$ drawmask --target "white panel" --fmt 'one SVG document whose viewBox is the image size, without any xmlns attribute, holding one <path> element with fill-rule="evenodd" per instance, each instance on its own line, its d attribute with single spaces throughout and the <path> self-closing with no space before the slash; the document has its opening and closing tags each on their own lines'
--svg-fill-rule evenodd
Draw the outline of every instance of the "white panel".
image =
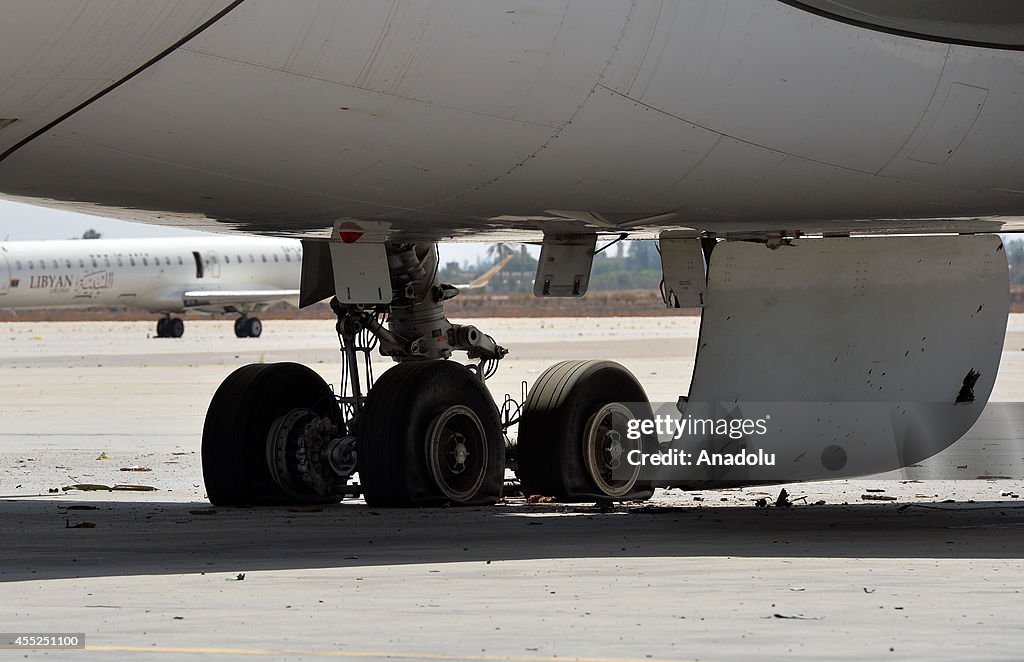
<svg viewBox="0 0 1024 662">
<path fill-rule="evenodd" d="M 1019 87 L 1022 53 L 952 46 L 941 83 L 937 86 L 934 99 L 922 118 L 918 129 L 899 154 L 880 174 L 888 177 L 980 190 L 1001 189 L 1024 190 L 1024 132 L 1017 128 L 1020 118 L 1024 117 L 1024 96 Z M 952 145 L 954 152 L 938 163 L 927 162 L 916 155 L 926 136 L 931 139 L 932 127 L 939 131 L 944 123 L 939 117 L 950 94 L 954 103 L 967 106 L 955 114 L 969 119 L 970 124 L 965 131 L 954 126 L 944 129 L 947 134 L 952 130 L 962 133 L 961 140 Z M 984 102 L 979 113 L 971 113 L 970 105 Z M 926 160 L 936 161 L 938 157 L 930 157 Z M 952 144 L 952 135 L 946 139 Z"/>
<path fill-rule="evenodd" d="M 283 3 L 276 0 L 250 0 L 204 37 L 189 45 L 191 50 L 367 90 L 484 115 L 560 127 L 586 97 L 612 53 L 631 7 L 615 0 L 512 0 L 500 3 L 471 0 L 406 0 L 399 2 L 352 0 L 344 3 L 307 0 Z"/>
<path fill-rule="evenodd" d="M 930 99 L 942 70 L 947 46 L 875 33 L 807 13 L 778 2 L 742 0 L 727 3 L 681 3 L 671 33 L 659 50 L 652 49 L 630 95 L 655 107 L 724 134 L 790 154 L 865 172 L 874 172 L 884 166 L 910 136 Z"/>
<path fill-rule="evenodd" d="M 943 100 L 936 104 L 938 109 L 931 124 L 922 133 L 909 157 L 912 160 L 935 164 L 943 164 L 949 159 L 962 142 L 974 124 L 981 112 L 988 94 L 988 89 L 954 83 Z"/>
<path fill-rule="evenodd" d="M 534 295 L 541 297 L 582 297 L 586 292 L 589 285 L 596 244 L 596 233 L 570 236 L 545 236 L 538 262 L 537 273 L 534 284 Z"/>
<path fill-rule="evenodd" d="M 611 90 L 599 86 L 575 116 L 572 123 L 531 160 L 496 183 L 499 188 L 510 193 L 528 191 L 542 202 L 543 208 L 660 213 L 658 195 L 684 177 L 714 147 L 720 136 L 638 103 Z M 629 180 L 628 193 L 621 190 L 625 178 Z"/>
<path fill-rule="evenodd" d="M 885 471 L 916 462 L 951 445 L 972 426 L 989 398 L 997 373 L 1008 312 L 1008 278 L 1005 254 L 998 236 L 982 236 L 827 239 L 799 241 L 773 249 L 759 243 L 721 242 L 711 254 L 706 302 L 688 407 L 694 414 L 738 409 L 746 416 L 772 415 L 769 435 L 757 443 L 777 453 L 793 479 L 831 478 Z M 971 372 L 981 373 L 973 389 L 974 402 L 957 402 L 966 377 Z M 839 445 L 846 457 L 840 468 L 828 467 L 826 448 Z"/>
<path fill-rule="evenodd" d="M 331 242 L 330 247 L 334 272 L 336 296 L 341 303 L 363 304 L 391 303 L 392 293 L 386 251 L 383 243 L 359 242 L 350 244 L 337 242 Z"/>
<path fill-rule="evenodd" d="M 0 246 L 0 296 L 7 294 L 10 288 L 11 273 L 5 250 Z"/>
<path fill-rule="evenodd" d="M 659 240 L 659 244 L 664 277 L 664 286 L 674 308 L 690 308 L 703 306 L 706 287 L 706 275 L 703 251 L 700 237 L 687 237 L 673 238 L 670 233 L 663 233 Z"/>
</svg>

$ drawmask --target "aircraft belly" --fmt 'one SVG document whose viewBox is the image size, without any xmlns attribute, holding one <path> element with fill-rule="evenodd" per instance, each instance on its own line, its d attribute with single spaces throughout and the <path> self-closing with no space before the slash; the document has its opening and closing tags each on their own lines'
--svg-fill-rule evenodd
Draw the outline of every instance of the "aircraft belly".
<svg viewBox="0 0 1024 662">
<path fill-rule="evenodd" d="M 166 0 L 162 2 L 87 0 L 70 6 L 64 2 L 28 0 L 20 2 L 3 2 L 3 28 L 0 39 L 0 120 L 15 120 L 0 132 L 0 155 L 33 133 L 128 75 L 196 29 L 230 4 L 230 0 Z"/>
<path fill-rule="evenodd" d="M 1024 108 L 1020 53 L 938 44 L 868 31 L 770 2 L 636 2 L 564 0 L 550 3 L 404 2 L 277 2 L 249 0 L 180 49 L 0 162 L 0 191 L 12 197 L 92 202 L 105 212 L 159 223 L 209 229 L 322 234 L 337 217 L 391 221 L 399 232 L 434 238 L 493 229 L 535 231 L 559 219 L 551 209 L 636 219 L 657 214 L 672 227 L 805 229 L 826 222 L 1017 213 L 1024 188 L 1024 132 L 1013 130 Z M 946 103 L 951 89 L 985 89 L 982 108 L 968 94 Z"/>
</svg>

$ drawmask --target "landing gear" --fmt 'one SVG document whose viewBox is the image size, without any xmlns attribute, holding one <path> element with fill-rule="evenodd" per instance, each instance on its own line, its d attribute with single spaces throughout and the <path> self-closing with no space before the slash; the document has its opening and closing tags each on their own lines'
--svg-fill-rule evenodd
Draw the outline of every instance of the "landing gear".
<svg viewBox="0 0 1024 662">
<path fill-rule="evenodd" d="M 183 336 L 184 330 L 184 322 L 179 318 L 175 318 L 168 315 L 158 320 L 156 330 L 158 338 L 179 338 Z"/>
<path fill-rule="evenodd" d="M 262 323 L 257 317 L 243 316 L 236 319 L 234 323 L 234 331 L 236 336 L 240 338 L 248 337 L 255 338 L 261 337 L 262 329 Z"/>
<path fill-rule="evenodd" d="M 440 283 L 436 247 L 431 244 L 387 244 L 385 267 L 393 289 L 390 304 L 354 304 L 332 300 L 344 362 L 340 394 L 336 396 L 317 374 L 297 364 L 250 365 L 235 371 L 219 388 L 209 408 L 203 435 L 204 478 L 209 498 L 216 505 L 324 503 L 354 490 L 347 483 L 356 470 L 369 506 L 474 505 L 492 503 L 500 499 L 505 469 L 505 443 L 499 412 L 484 383 L 507 351 L 473 326 L 451 324 L 444 315 L 444 302 L 459 294 L 457 289 Z M 369 352 L 375 349 L 399 362 L 374 384 Z M 244 316 L 235 322 L 236 334 L 259 336 L 259 320 Z M 476 364 L 467 366 L 445 360 L 455 351 L 465 351 Z M 350 266 L 337 261 L 335 270 Z"/>
<path fill-rule="evenodd" d="M 238 369 L 221 384 L 210 405 L 203 432 L 202 457 L 204 480 L 209 500 L 217 506 L 264 505 L 336 502 L 344 494 L 347 481 L 354 468 L 354 438 L 347 436 L 334 394 L 321 377 L 306 366 L 291 363 L 249 365 Z"/>
<path fill-rule="evenodd" d="M 519 427 L 518 462 L 517 472 L 525 493 L 552 496 L 565 501 L 594 500 L 604 501 L 649 498 L 653 491 L 651 485 L 639 480 L 640 466 L 630 466 L 627 459 L 629 452 L 635 450 L 650 451 L 657 441 L 643 438 L 630 441 L 626 425 L 630 419 L 652 418 L 651 409 L 643 389 L 631 373 L 620 365 L 607 361 L 566 361 L 551 367 L 540 376 L 526 400 Z"/>
<path fill-rule="evenodd" d="M 453 504 L 468 505 L 493 503 L 501 496 L 504 474 L 504 440 L 496 406 L 483 382 L 463 365 L 443 360 L 399 364 L 384 374 L 371 391 L 359 421 L 359 470 L 367 503 L 376 507 Z"/>
</svg>

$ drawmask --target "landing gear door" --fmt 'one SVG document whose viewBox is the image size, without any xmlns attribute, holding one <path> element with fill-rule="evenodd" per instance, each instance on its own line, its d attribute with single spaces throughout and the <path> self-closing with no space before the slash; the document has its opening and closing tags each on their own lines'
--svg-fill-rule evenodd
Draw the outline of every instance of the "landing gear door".
<svg viewBox="0 0 1024 662">
<path fill-rule="evenodd" d="M 664 294 L 666 305 L 670 308 L 692 308 L 703 307 L 705 302 L 706 280 L 705 260 L 700 237 L 690 236 L 673 236 L 672 231 L 661 234 L 659 242 L 664 278 Z"/>
<path fill-rule="evenodd" d="M 9 263 L 7 259 L 6 252 L 0 247 L 0 296 L 6 295 L 9 291 L 11 278 Z"/>
<path fill-rule="evenodd" d="M 334 284 L 334 294 L 341 304 L 373 305 L 391 303 L 393 296 L 388 258 L 385 246 L 390 228 L 390 223 L 345 221 L 335 223 L 331 239 L 328 243 Z M 318 256 L 322 262 L 325 256 Z"/>
<path fill-rule="evenodd" d="M 595 251 L 597 234 L 575 234 L 573 235 L 545 235 L 534 285 L 534 295 L 540 297 L 582 297 L 588 288 Z"/>
</svg>

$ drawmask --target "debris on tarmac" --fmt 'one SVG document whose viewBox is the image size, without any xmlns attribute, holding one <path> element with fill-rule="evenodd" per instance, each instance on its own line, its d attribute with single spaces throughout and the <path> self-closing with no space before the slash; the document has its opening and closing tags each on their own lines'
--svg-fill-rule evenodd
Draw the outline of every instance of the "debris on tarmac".
<svg viewBox="0 0 1024 662">
<path fill-rule="evenodd" d="M 66 492 L 74 490 L 85 491 L 158 491 L 155 487 L 143 485 L 136 485 L 118 484 L 111 486 L 102 484 L 80 483 L 63 487 L 62 490 Z"/>
<path fill-rule="evenodd" d="M 131 466 L 129 467 L 121 467 L 119 470 L 123 472 L 149 472 L 153 470 L 147 467 L 139 466 Z"/>
<path fill-rule="evenodd" d="M 83 528 L 96 528 L 97 525 L 95 523 L 86 521 L 80 522 L 74 525 L 70 525 L 70 523 L 67 519 L 65 522 L 65 528 L 70 528 L 74 529 Z"/>
<path fill-rule="evenodd" d="M 882 501 L 895 501 L 898 499 L 894 496 L 877 494 L 870 494 L 866 493 L 861 495 L 861 500 Z"/>
<path fill-rule="evenodd" d="M 800 613 L 788 614 L 784 614 L 776 613 L 772 616 L 777 619 L 798 620 L 822 620 L 824 617 L 816 616 L 808 616 Z"/>
<path fill-rule="evenodd" d="M 774 505 L 777 507 L 785 507 L 787 508 L 793 505 L 789 498 L 789 494 L 785 488 L 782 488 L 776 500 Z"/>
<path fill-rule="evenodd" d="M 111 491 L 113 487 L 105 485 L 99 484 L 79 483 L 81 484 L 75 484 L 63 487 L 62 490 L 65 491 L 77 490 L 84 491 Z"/>
<path fill-rule="evenodd" d="M 112 459 L 104 452 L 101 452 L 99 456 L 95 459 L 98 461 L 104 460 L 108 460 Z"/>
</svg>

